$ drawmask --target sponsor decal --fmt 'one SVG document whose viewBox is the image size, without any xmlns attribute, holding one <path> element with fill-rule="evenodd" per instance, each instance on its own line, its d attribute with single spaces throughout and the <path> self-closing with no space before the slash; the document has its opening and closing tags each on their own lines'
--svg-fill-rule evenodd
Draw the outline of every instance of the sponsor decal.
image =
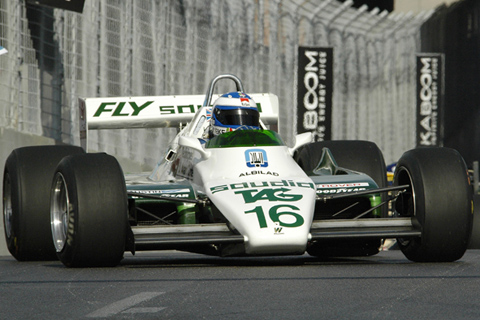
<svg viewBox="0 0 480 320">
<path fill-rule="evenodd" d="M 107 102 L 101 103 L 99 107 L 95 113 L 93 117 L 100 117 L 103 113 L 107 113 L 113 116 L 138 116 L 140 112 L 155 101 L 148 101 L 140 105 L 133 101 L 129 101 L 127 106 L 127 102 L 119 102 L 118 104 L 115 102 Z"/>
<path fill-rule="evenodd" d="M 365 188 L 340 188 L 336 189 L 317 189 L 317 194 L 328 194 L 345 193 L 354 192 L 368 190 Z"/>
<path fill-rule="evenodd" d="M 247 98 L 240 98 L 240 99 L 242 106 L 249 107 L 250 107 L 250 100 Z"/>
<path fill-rule="evenodd" d="M 201 105 L 196 105 L 196 106 L 192 104 L 193 105 L 189 105 L 169 106 L 159 106 L 160 114 L 187 114 L 194 113 L 202 107 Z"/>
<path fill-rule="evenodd" d="M 228 128 L 215 126 L 213 129 L 213 132 L 215 136 L 222 134 L 226 132 L 228 132 L 235 131 L 231 128 Z"/>
<path fill-rule="evenodd" d="M 261 170 L 257 171 L 253 171 L 242 173 L 240 173 L 239 177 L 244 177 L 248 176 L 261 175 L 280 176 L 279 175 L 277 172 L 266 171 Z"/>
<path fill-rule="evenodd" d="M 94 117 L 99 117 L 107 115 L 112 117 L 125 116 L 138 116 L 141 112 L 145 110 L 155 102 L 153 101 L 147 101 L 142 103 L 138 103 L 134 101 L 130 101 L 126 102 L 104 102 L 100 104 L 93 116 Z M 159 114 L 161 115 L 184 114 L 193 114 L 203 106 L 190 104 L 190 105 L 162 106 L 158 106 Z"/>
<path fill-rule="evenodd" d="M 317 189 L 317 194 L 327 194 L 346 193 L 366 190 L 369 185 L 369 183 L 365 182 L 361 182 L 359 183 L 346 183 L 324 184 L 318 184 L 316 185 Z"/>
<path fill-rule="evenodd" d="M 301 182 L 290 180 L 280 180 L 276 181 L 266 181 L 246 182 L 242 182 L 229 184 L 225 184 L 216 186 L 209 188 L 212 194 L 219 192 L 230 190 L 238 190 L 254 188 L 282 187 L 295 187 L 315 189 L 315 185 L 311 182 Z"/>
<path fill-rule="evenodd" d="M 190 193 L 190 189 L 175 189 L 161 190 L 157 190 L 151 189 L 153 190 L 146 190 L 142 189 L 140 190 L 127 190 L 129 191 L 144 194 L 154 194 L 163 196 L 167 197 L 184 198 L 188 198 Z M 133 198 L 137 198 L 140 196 L 133 196 Z"/>
<path fill-rule="evenodd" d="M 206 120 L 209 121 L 211 120 L 212 114 L 212 108 L 206 108 Z"/>
<path fill-rule="evenodd" d="M 369 185 L 369 183 L 365 182 L 362 182 L 358 183 L 344 183 L 326 184 L 317 184 L 317 189 L 327 188 L 331 189 L 332 188 L 339 188 L 358 187 L 368 187 Z"/>
<path fill-rule="evenodd" d="M 418 54 L 417 57 L 417 146 L 442 146 L 443 133 L 442 112 L 444 96 L 444 55 L 433 53 L 431 54 Z"/>
<path fill-rule="evenodd" d="M 297 106 L 297 133 L 310 132 L 314 132 L 316 141 L 331 140 L 331 124 L 332 104 L 333 82 L 333 48 L 305 47 L 299 47 L 298 58 L 298 75 Z"/>
<path fill-rule="evenodd" d="M 245 158 L 247 167 L 268 167 L 268 160 L 266 151 L 262 149 L 249 149 L 245 151 Z"/>
<path fill-rule="evenodd" d="M 210 190 L 212 194 L 223 191 L 230 190 L 234 191 L 234 194 L 241 195 L 245 204 L 251 204 L 261 201 L 269 203 L 274 202 L 295 202 L 299 201 L 303 198 L 302 194 L 292 193 L 292 187 L 297 187 L 315 189 L 315 185 L 310 182 L 299 182 L 291 180 L 281 180 L 279 181 L 271 181 L 247 182 L 228 184 L 211 187 Z M 271 205 L 255 206 L 253 209 L 244 211 L 245 215 L 255 214 L 260 229 L 268 228 L 267 219 L 275 224 L 273 231 L 275 235 L 282 235 L 284 228 L 295 228 L 304 225 L 305 221 L 303 217 L 300 213 L 300 208 L 291 204 L 282 204 L 270 206 Z"/>
<path fill-rule="evenodd" d="M 155 101 L 144 101 L 127 101 L 103 102 L 99 104 L 93 115 L 94 118 L 105 117 L 133 117 L 145 114 L 149 115 L 156 114 L 158 109 L 158 115 L 171 115 L 194 114 L 203 106 L 194 104 L 184 105 L 162 105 L 154 104 Z M 248 98 L 243 98 L 242 103 L 249 107 L 250 103 Z M 207 119 L 211 119 L 211 107 L 207 112 Z M 257 103 L 257 107 L 260 113 L 263 111 L 260 103 Z"/>
<path fill-rule="evenodd" d="M 262 200 L 271 201 L 286 201 L 293 202 L 301 200 L 304 197 L 300 194 L 291 194 L 287 193 L 292 190 L 288 188 L 278 188 L 276 189 L 263 189 L 259 191 L 258 189 L 252 189 L 236 191 L 233 193 L 242 195 L 245 203 L 253 203 Z"/>
<path fill-rule="evenodd" d="M 283 231 L 283 227 L 281 227 L 279 222 L 276 222 L 275 225 L 274 229 L 274 233 L 275 235 L 279 235 L 284 234 Z"/>
</svg>

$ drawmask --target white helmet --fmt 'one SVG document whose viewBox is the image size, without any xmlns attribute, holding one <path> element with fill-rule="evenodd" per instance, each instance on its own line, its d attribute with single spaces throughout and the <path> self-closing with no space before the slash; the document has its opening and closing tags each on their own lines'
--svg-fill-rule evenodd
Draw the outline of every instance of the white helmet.
<svg viewBox="0 0 480 320">
<path fill-rule="evenodd" d="M 221 134 L 228 131 L 241 130 L 256 130 L 260 129 L 260 115 L 254 100 L 246 94 L 241 92 L 230 92 L 219 97 L 213 104 L 211 124 L 211 130 L 214 136 Z"/>
</svg>

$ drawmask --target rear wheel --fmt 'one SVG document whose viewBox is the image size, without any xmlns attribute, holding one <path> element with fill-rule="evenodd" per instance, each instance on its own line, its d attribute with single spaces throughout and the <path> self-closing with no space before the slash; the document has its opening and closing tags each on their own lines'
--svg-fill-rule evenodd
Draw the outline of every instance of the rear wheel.
<svg viewBox="0 0 480 320">
<path fill-rule="evenodd" d="M 19 261 L 46 260 L 56 260 L 56 256 L 50 228 L 50 188 L 53 175 L 58 162 L 64 157 L 71 154 L 80 154 L 84 153 L 82 148 L 74 146 L 32 146 L 14 149 L 7 159 L 5 164 L 3 184 L 3 213 L 5 237 L 9 252 Z"/>
<path fill-rule="evenodd" d="M 296 161 L 304 171 L 309 172 L 316 168 L 321 158 L 323 148 L 328 148 L 332 153 L 334 159 L 340 167 L 364 173 L 372 178 L 377 183 L 378 187 L 382 188 L 387 186 L 387 181 L 386 168 L 382 152 L 375 143 L 367 141 L 324 141 L 310 144 L 303 147 L 296 157 Z M 363 240 L 336 240 L 325 240 L 313 243 L 308 247 L 307 252 L 312 255 L 317 256 L 367 256 L 377 254 L 381 245 L 381 239 Z M 382 206 L 382 216 L 387 217 L 388 207 Z M 382 201 L 386 201 L 386 193 L 381 194 Z"/>
<path fill-rule="evenodd" d="M 88 154 L 64 158 L 58 165 L 53 181 L 51 197 L 51 224 L 54 243 L 59 258 L 63 264 L 69 267 L 93 267 L 114 266 L 118 264 L 123 257 L 127 235 L 128 219 L 128 207 L 125 181 L 122 169 L 115 158 L 103 153 L 97 154 Z"/>
<path fill-rule="evenodd" d="M 410 185 L 406 192 L 395 202 L 395 210 L 399 216 L 412 217 L 412 223 L 422 230 L 421 237 L 410 239 L 397 239 L 399 247 L 407 258 L 413 261 L 424 262 L 449 262 L 461 259 L 467 248 L 471 233 L 473 217 L 472 194 L 468 176 L 467 168 L 463 159 L 456 150 L 445 148 L 419 148 L 404 153 L 398 162 L 395 172 L 394 185 Z"/>
<path fill-rule="evenodd" d="M 472 232 L 468 249 L 480 249 L 480 194 L 474 194 L 473 193 L 474 212 L 473 223 Z"/>
</svg>

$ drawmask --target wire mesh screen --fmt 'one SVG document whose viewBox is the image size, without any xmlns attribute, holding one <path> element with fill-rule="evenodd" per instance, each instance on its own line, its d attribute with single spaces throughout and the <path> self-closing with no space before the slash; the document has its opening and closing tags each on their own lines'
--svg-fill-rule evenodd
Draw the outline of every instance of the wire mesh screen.
<svg viewBox="0 0 480 320">
<path fill-rule="evenodd" d="M 415 147 L 415 52 L 419 50 L 419 28 L 431 13 L 415 15 L 388 14 L 352 8 L 349 1 L 342 3 L 330 0 L 301 1 L 297 0 L 214 0 L 210 1 L 190 0 L 86 0 L 83 14 L 31 5 L 22 1 L 0 0 L 0 44 L 10 51 L 0 58 L 0 125 L 20 132 L 46 136 L 69 144 L 79 144 L 77 97 L 203 94 L 212 78 L 219 73 L 232 73 L 241 78 L 247 92 L 271 92 L 280 96 L 280 133 L 290 146 L 294 140 L 296 120 L 296 67 L 298 46 L 322 46 L 334 48 L 333 139 L 364 139 L 376 142 L 382 150 L 388 162 L 396 160 L 404 150 Z M 91 151 L 101 150 L 142 163 L 149 167 L 153 166 L 176 131 L 172 129 L 141 129 L 135 130 L 114 130 L 91 132 Z M 233 90 L 228 86 L 219 86 L 218 92 Z"/>
</svg>

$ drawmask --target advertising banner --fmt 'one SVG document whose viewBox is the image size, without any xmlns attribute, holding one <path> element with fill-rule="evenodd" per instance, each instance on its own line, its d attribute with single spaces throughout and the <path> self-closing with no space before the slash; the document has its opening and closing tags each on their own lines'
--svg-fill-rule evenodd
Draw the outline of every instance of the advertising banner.
<svg viewBox="0 0 480 320">
<path fill-rule="evenodd" d="M 440 53 L 419 53 L 416 58 L 417 62 L 416 66 L 417 70 L 417 88 L 416 92 L 417 110 L 417 132 L 416 137 L 417 143 L 417 147 L 428 146 L 443 146 L 443 119 L 444 97 L 444 55 Z"/>
<path fill-rule="evenodd" d="M 297 102 L 297 133 L 310 132 L 315 132 L 315 141 L 320 141 L 331 140 L 332 103 L 333 87 L 333 48 L 305 47 L 299 47 L 298 56 L 298 79 Z"/>
</svg>

